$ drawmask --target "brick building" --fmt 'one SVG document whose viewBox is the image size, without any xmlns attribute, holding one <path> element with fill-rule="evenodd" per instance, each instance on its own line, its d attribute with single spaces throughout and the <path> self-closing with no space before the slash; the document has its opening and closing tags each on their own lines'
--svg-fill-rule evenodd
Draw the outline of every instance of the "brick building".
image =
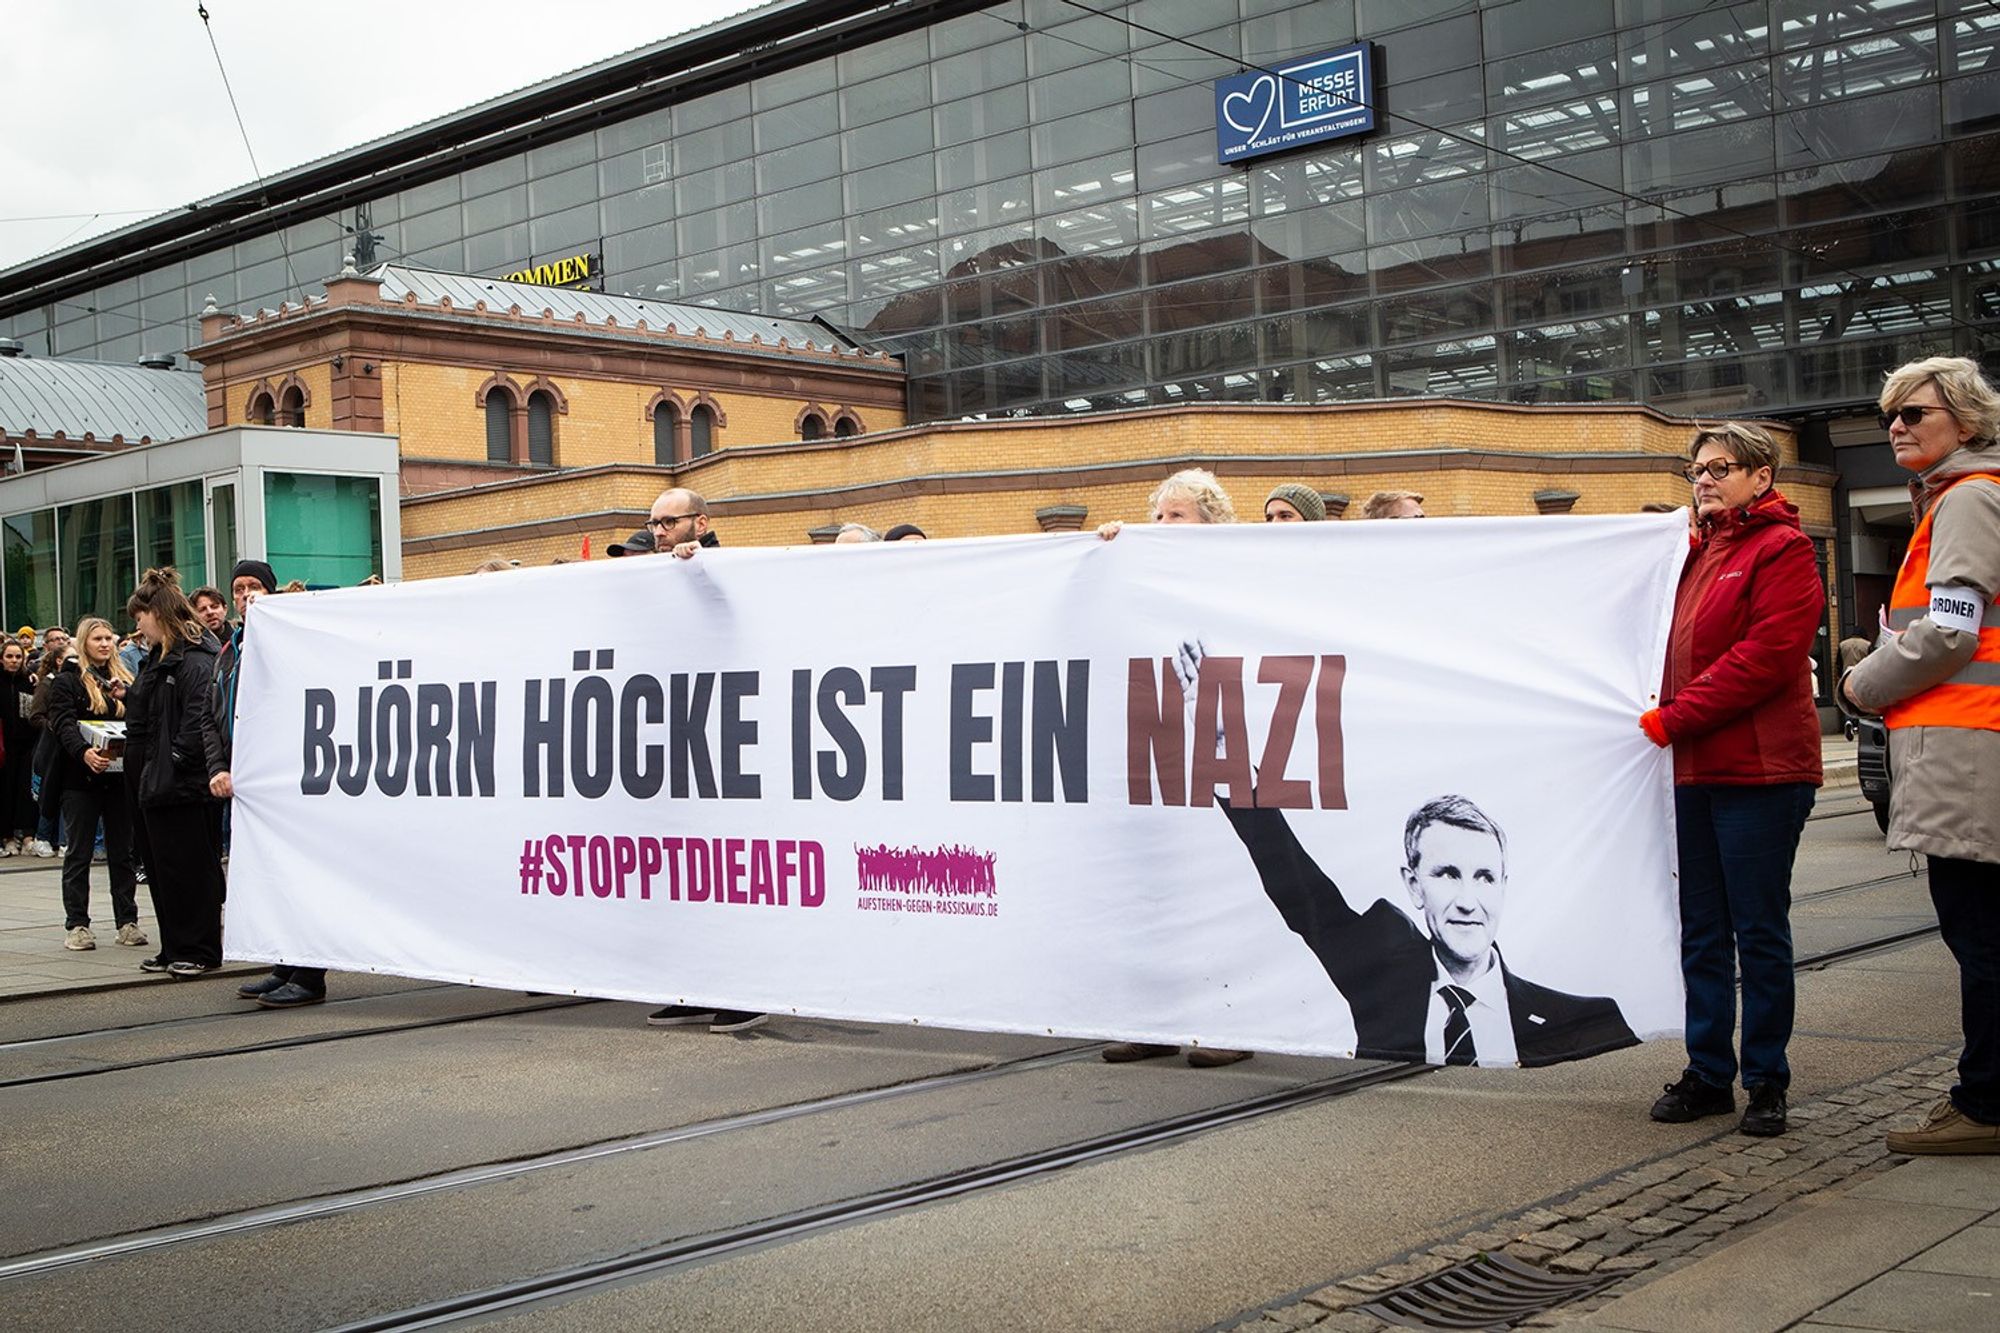
<svg viewBox="0 0 2000 1333">
<path fill-rule="evenodd" d="M 785 319 L 389 265 L 364 275 L 349 269 L 327 282 L 324 297 L 242 317 L 205 309 L 201 344 L 189 354 L 202 365 L 209 428 L 259 423 L 389 433 L 401 438 L 404 494 L 621 463 L 675 466 L 729 445 L 847 437 L 904 423 L 904 376 L 895 358 L 859 350 L 829 326 L 810 320 Z"/>
</svg>

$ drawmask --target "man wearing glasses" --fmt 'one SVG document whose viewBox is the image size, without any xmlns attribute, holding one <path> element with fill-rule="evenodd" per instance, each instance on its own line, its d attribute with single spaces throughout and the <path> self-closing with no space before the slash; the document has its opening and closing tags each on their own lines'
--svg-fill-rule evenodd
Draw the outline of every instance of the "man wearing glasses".
<svg viewBox="0 0 2000 1333">
<path fill-rule="evenodd" d="M 683 487 L 663 491 L 653 502 L 646 526 L 655 553 L 670 553 L 680 559 L 691 559 L 701 548 L 720 546 L 720 539 L 711 529 L 704 497 Z M 720 1010 L 711 1006 L 669 1005 L 647 1016 L 649 1025 L 665 1027 L 705 1024 L 714 1033 L 743 1032 L 768 1022 L 768 1014 L 745 1011 Z"/>
<path fill-rule="evenodd" d="M 683 488 L 674 488 L 663 492 L 653 503 L 646 526 L 653 538 L 657 553 L 671 553 L 678 558 L 691 559 L 700 548 L 719 546 L 721 541 L 711 528 L 705 501 L 697 492 Z"/>
</svg>

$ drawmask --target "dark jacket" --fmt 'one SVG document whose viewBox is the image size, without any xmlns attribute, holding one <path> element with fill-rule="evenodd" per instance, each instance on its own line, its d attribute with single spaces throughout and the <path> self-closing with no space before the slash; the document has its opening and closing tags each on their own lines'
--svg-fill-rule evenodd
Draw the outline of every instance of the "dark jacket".
<svg viewBox="0 0 2000 1333">
<path fill-rule="evenodd" d="M 1679 581 L 1661 696 L 1660 721 L 1673 745 L 1676 784 L 1760 785 L 1822 781 L 1820 726 L 1811 695 L 1809 654 L 1824 616 L 1825 595 L 1810 539 L 1802 532 L 1797 510 L 1774 489 L 1749 506 L 1702 524 Z"/>
<path fill-rule="evenodd" d="M 83 755 L 92 746 L 78 725 L 85 720 L 117 720 L 121 715 L 117 702 L 108 695 L 111 678 L 106 672 L 95 672 L 106 704 L 102 709 L 93 707 L 83 681 L 80 659 L 73 657 L 47 681 L 46 705 L 48 730 L 54 739 L 57 755 L 51 773 L 58 788 L 83 786 L 111 787 L 119 781 L 116 774 L 95 774 L 83 763 Z M 45 787 L 51 784 L 45 775 Z"/>
<path fill-rule="evenodd" d="M 33 695 L 34 683 L 25 669 L 20 673 L 10 677 L 0 672 L 0 742 L 4 742 L 4 761 L 19 764 L 30 764 L 37 737 L 37 730 L 29 719 L 28 714 Z"/>
<path fill-rule="evenodd" d="M 196 644 L 178 639 L 164 651 L 155 648 L 128 694 L 127 705 L 127 768 L 136 801 L 144 808 L 210 801 L 207 732 L 210 726 L 216 658 L 220 645 L 206 630 Z"/>
<path fill-rule="evenodd" d="M 1404 914 L 1380 899 L 1363 914 L 1352 910 L 1336 885 L 1307 854 L 1279 809 L 1225 808 L 1228 818 L 1250 853 L 1265 890 L 1289 927 L 1303 938 L 1348 1003 L 1355 1023 L 1358 1058 L 1424 1061 L 1426 1057 L 1425 1025 L 1437 972 L 1437 957 L 1429 938 Z M 1637 1043 L 1615 1000 L 1569 994 L 1519 978 L 1501 962 L 1518 1063 L 1528 1067 L 1584 1057 Z"/>
<path fill-rule="evenodd" d="M 233 736 L 237 696 L 246 626 L 238 625 L 220 645 L 212 685 L 210 722 L 205 736 L 207 772 L 212 777 L 231 768 L 233 753 Z"/>
</svg>

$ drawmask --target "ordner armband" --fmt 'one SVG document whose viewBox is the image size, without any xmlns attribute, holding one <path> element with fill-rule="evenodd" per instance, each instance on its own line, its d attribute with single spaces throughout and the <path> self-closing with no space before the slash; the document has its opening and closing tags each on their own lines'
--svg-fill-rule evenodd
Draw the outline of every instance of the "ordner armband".
<svg viewBox="0 0 2000 1333">
<path fill-rule="evenodd" d="M 1984 618 L 1987 599 L 1975 589 L 1952 585 L 1934 585 L 1929 588 L 1928 618 L 1940 628 L 1978 634 Z"/>
</svg>

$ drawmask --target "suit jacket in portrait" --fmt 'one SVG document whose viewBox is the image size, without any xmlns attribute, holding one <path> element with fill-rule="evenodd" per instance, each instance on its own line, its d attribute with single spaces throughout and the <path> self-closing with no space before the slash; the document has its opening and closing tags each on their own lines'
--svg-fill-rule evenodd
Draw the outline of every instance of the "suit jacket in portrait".
<svg viewBox="0 0 2000 1333">
<path fill-rule="evenodd" d="M 1437 979 L 1437 958 L 1429 937 L 1406 915 L 1381 899 L 1359 914 L 1348 905 L 1337 886 L 1306 853 L 1279 809 L 1225 809 L 1229 819 L 1250 853 L 1265 890 L 1289 927 L 1304 939 L 1349 1004 L 1356 1028 L 1358 1057 L 1423 1061 L 1426 1057 L 1425 1025 Z M 1612 998 L 1571 995 L 1521 978 L 1501 965 L 1518 1060 L 1527 1067 L 1594 1055 L 1638 1042 Z"/>
</svg>

